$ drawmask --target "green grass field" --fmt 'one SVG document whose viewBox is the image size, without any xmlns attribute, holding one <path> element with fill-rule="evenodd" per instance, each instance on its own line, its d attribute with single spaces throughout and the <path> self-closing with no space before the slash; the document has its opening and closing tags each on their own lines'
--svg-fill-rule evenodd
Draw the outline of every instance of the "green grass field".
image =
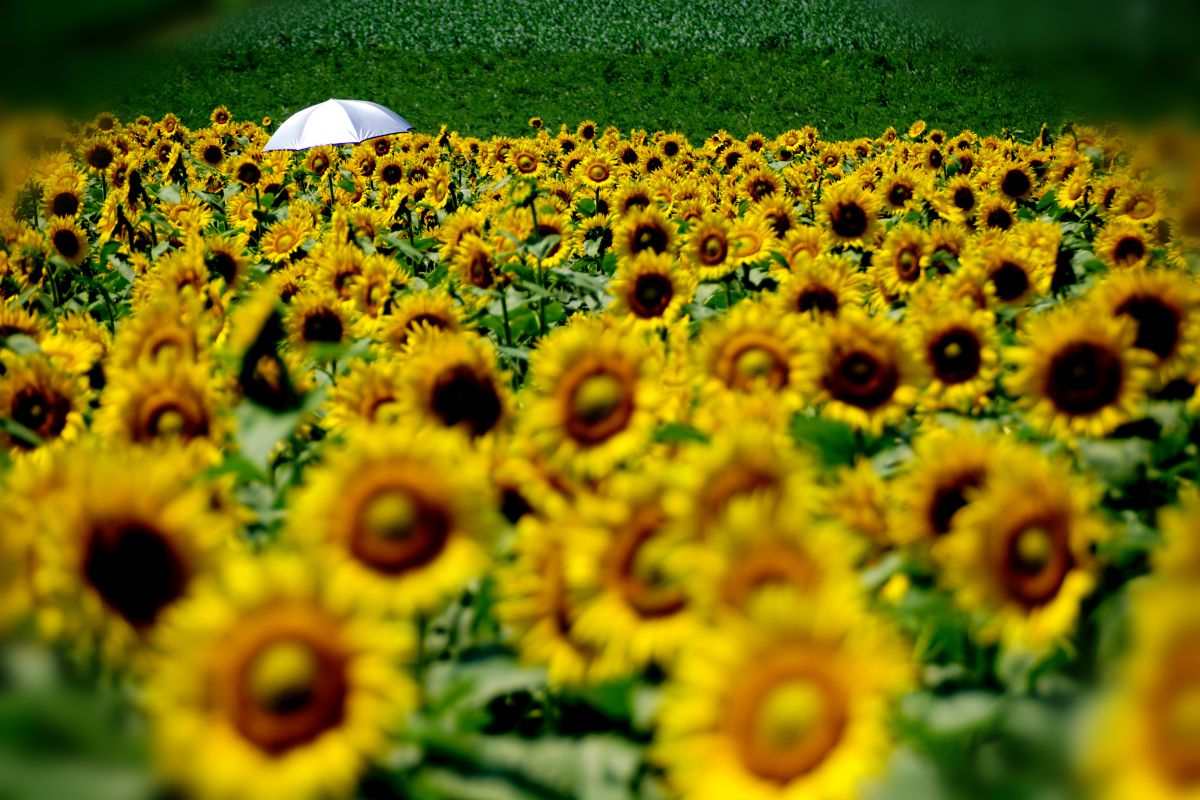
<svg viewBox="0 0 1200 800">
<path fill-rule="evenodd" d="M 152 37 L 153 53 L 132 47 L 116 62 L 100 65 L 85 58 L 71 65 L 53 95 L 76 100 L 80 113 L 109 108 L 124 118 L 177 112 L 190 126 L 202 125 L 213 107 L 225 103 L 238 118 L 282 117 L 331 96 L 368 98 L 394 108 L 424 131 L 444 125 L 477 136 L 522 134 L 529 116 L 540 115 L 552 126 L 588 119 L 618 127 L 679 130 L 695 140 L 723 127 L 739 137 L 756 130 L 769 134 L 811 123 L 829 137 L 869 136 L 923 117 L 933 126 L 998 133 L 1002 128 L 1035 132 L 1042 122 L 1057 124 L 1077 113 L 1045 71 L 965 42 L 895 0 L 810 0 L 789 4 L 737 7 L 714 1 L 661 0 L 638 9 L 591 0 L 566 7 L 546 0 L 460 4 L 429 0 L 403 3 L 369 0 L 333 4 L 306 1 L 259 5 L 204 29 Z"/>
</svg>

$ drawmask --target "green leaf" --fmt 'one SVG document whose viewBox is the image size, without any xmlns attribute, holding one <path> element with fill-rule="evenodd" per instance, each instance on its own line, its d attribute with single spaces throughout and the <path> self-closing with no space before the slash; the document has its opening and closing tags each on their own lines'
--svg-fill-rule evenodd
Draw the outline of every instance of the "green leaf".
<svg viewBox="0 0 1200 800">
<path fill-rule="evenodd" d="M 826 466 L 832 467 L 853 464 L 855 452 L 855 430 L 843 422 L 828 419 L 797 416 L 792 421 L 790 428 L 791 436 L 797 444 L 809 447 L 819 455 Z"/>
<path fill-rule="evenodd" d="M 21 356 L 25 356 L 34 353 L 40 352 L 40 347 L 34 339 L 24 334 L 13 334 L 3 340 L 3 346 Z"/>
<path fill-rule="evenodd" d="M 708 443 L 709 438 L 706 434 L 689 426 L 677 423 L 668 423 L 657 428 L 654 434 L 654 441 L 663 444 L 678 444 L 688 442 Z"/>
</svg>

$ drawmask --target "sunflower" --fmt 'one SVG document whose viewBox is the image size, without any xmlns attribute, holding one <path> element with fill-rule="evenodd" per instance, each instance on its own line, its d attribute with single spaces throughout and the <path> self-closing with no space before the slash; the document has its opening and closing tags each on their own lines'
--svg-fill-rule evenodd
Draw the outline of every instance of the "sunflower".
<svg viewBox="0 0 1200 800">
<path fill-rule="evenodd" d="M 293 504 L 287 535 L 330 567 L 329 585 L 332 592 L 372 607 L 399 613 L 428 612 L 484 570 L 488 562 L 488 541 L 494 529 L 490 487 L 483 464 L 454 432 L 405 426 L 351 431 L 345 446 L 337 449 L 311 474 Z"/>
<path fill-rule="evenodd" d="M 1033 193 L 1036 186 L 1036 179 L 1033 171 L 1027 164 L 1016 162 L 1000 166 L 993 172 L 992 183 L 1000 192 L 1002 196 L 1013 201 L 1027 200 Z"/>
<path fill-rule="evenodd" d="M 345 374 L 339 376 L 337 383 L 330 387 L 322 423 L 332 433 L 363 425 L 395 425 L 400 419 L 400 399 L 405 390 L 400 362 L 392 358 L 381 358 L 373 361 L 358 359 L 351 361 Z"/>
<path fill-rule="evenodd" d="M 894 322 L 878 317 L 873 318 L 856 309 L 848 309 L 818 331 L 815 346 L 810 353 L 809 375 L 815 382 L 816 401 L 822 404 L 823 415 L 878 434 L 886 425 L 901 421 L 917 399 L 924 375 L 904 343 L 900 329 Z"/>
<path fill-rule="evenodd" d="M 211 492 L 196 480 L 197 462 L 182 451 L 173 449 L 147 450 L 113 446 L 94 441 L 65 452 L 58 465 L 57 487 L 45 501 L 50 504 L 39 515 L 41 529 L 36 544 L 34 583 L 37 592 L 39 625 L 46 634 L 118 664 L 143 655 L 147 640 L 167 610 L 187 595 L 201 579 L 218 565 L 234 545 L 234 520 L 211 507 Z"/>
<path fill-rule="evenodd" d="M 934 555 L 942 567 L 942 578 L 962 608 L 978 615 L 978 634 L 983 641 L 1000 641 L 1009 649 L 1041 651 L 1070 634 L 1077 619 L 1081 600 L 1089 594 L 1097 581 L 1092 549 L 1108 535 L 1105 523 L 1094 511 L 1099 502 L 1098 489 L 1073 474 L 1070 466 L 1027 451 L 1029 456 L 999 461 L 988 474 L 987 483 L 956 516 L 951 531 L 934 545 Z"/>
<path fill-rule="evenodd" d="M 80 188 L 73 185 L 52 188 L 45 196 L 44 211 L 48 217 L 74 218 L 80 214 L 83 209 L 83 195 Z"/>
<path fill-rule="evenodd" d="M 658 381 L 661 353 L 646 341 L 639 332 L 613 328 L 591 319 L 558 327 L 539 341 L 531 357 L 525 400 L 524 433 L 553 466 L 571 474 L 598 476 L 607 473 L 613 466 L 641 454 L 662 411 Z"/>
<path fill-rule="evenodd" d="M 1174 581 L 1154 581 L 1136 587 L 1132 592 L 1129 628 L 1133 642 L 1118 671 L 1119 680 L 1105 697 L 1085 765 L 1096 790 L 1095 796 L 1113 800 L 1128 797 L 1168 800 L 1194 797 L 1200 787 L 1200 745 L 1196 730 L 1196 699 L 1200 689 L 1200 623 L 1196 611 L 1198 598 L 1192 585 Z"/>
<path fill-rule="evenodd" d="M 1162 189 L 1158 185 L 1141 182 L 1134 182 L 1125 185 L 1116 193 L 1109 209 L 1111 213 L 1134 223 L 1148 226 L 1156 224 L 1161 219 L 1165 203 Z"/>
<path fill-rule="evenodd" d="M 764 394 L 771 396 L 773 402 L 789 411 L 798 410 L 805 398 L 805 372 L 804 347 L 801 329 L 795 316 L 777 317 L 771 306 L 761 300 L 739 303 L 722 316 L 708 320 L 702 328 L 694 366 L 703 382 L 702 391 L 713 394 L 732 393 L 741 395 Z"/>
<path fill-rule="evenodd" d="M 919 205 L 925 189 L 924 182 L 910 169 L 902 167 L 893 172 L 886 175 L 880 182 L 877 192 L 884 209 L 891 214 L 902 215 L 910 209 Z"/>
<path fill-rule="evenodd" d="M 863 781 L 884 769 L 891 748 L 886 719 L 890 702 L 912 682 L 912 669 L 901 642 L 878 620 L 836 598 L 815 597 L 799 608 L 780 602 L 761 611 L 762 620 L 731 620 L 710 632 L 696 636 L 664 690 L 651 757 L 665 769 L 669 785 L 685 800 L 714 800 L 737 797 L 771 800 L 801 797 L 839 798 L 856 796 Z"/>
<path fill-rule="evenodd" d="M 196 442 L 216 446 L 223 441 L 227 426 L 223 418 L 223 406 L 226 401 L 224 381 L 214 379 L 209 364 L 164 359 L 156 362 L 141 361 L 134 369 L 115 371 L 109 374 L 93 429 L 102 435 L 137 444 L 168 442 Z"/>
<path fill-rule="evenodd" d="M 884 550 L 892 545 L 889 508 L 892 500 L 888 485 L 870 460 L 859 456 L 852 466 L 844 466 L 837 469 L 827 490 L 827 505 L 829 513 L 847 530 L 859 536 L 869 544 L 872 551 Z"/>
<path fill-rule="evenodd" d="M 567 589 L 565 551 L 567 535 L 563 526 L 550 523 L 533 514 L 525 514 L 518 523 L 512 546 L 512 558 L 496 569 L 497 594 L 496 613 L 508 638 L 513 639 L 522 663 L 545 668 L 550 686 L 577 686 L 618 676 L 618 664 L 612 659 L 602 660 L 596 647 L 580 639 L 574 626 L 580 610 Z"/>
<path fill-rule="evenodd" d="M 858 603 L 862 593 L 852 568 L 865 548 L 840 524 L 819 518 L 813 511 L 824 504 L 813 500 L 827 496 L 820 486 L 806 483 L 810 476 L 790 482 L 787 493 L 775 498 L 770 492 L 746 495 L 730 506 L 703 540 L 681 538 L 663 556 L 665 571 L 680 582 L 691 605 L 708 621 L 717 623 L 729 616 L 755 618 L 763 605 L 777 603 L 788 596 L 799 607 L 817 593 L 842 593 L 849 604 Z"/>
<path fill-rule="evenodd" d="M 676 226 L 661 209 L 655 206 L 648 207 L 632 211 L 623 218 L 614 231 L 614 240 L 618 254 L 630 258 L 646 251 L 651 251 L 658 254 L 673 253 L 676 242 Z"/>
<path fill-rule="evenodd" d="M 1021 344 L 1008 351 L 1006 360 L 1018 368 L 1006 377 L 1006 385 L 1033 425 L 1061 438 L 1081 435 L 1097 437 L 1105 435 L 1137 413 L 1154 356 L 1135 347 L 1137 331 L 1133 320 L 1126 318 L 1103 318 L 1087 313 L 1087 306 L 1064 306 L 1031 319 L 1021 332 Z"/>
<path fill-rule="evenodd" d="M 54 217 L 49 220 L 46 232 L 46 237 L 55 254 L 71 265 L 78 265 L 87 257 L 89 250 L 89 242 L 87 236 L 75 219 L 66 217 Z"/>
<path fill-rule="evenodd" d="M 237 236 L 210 235 L 204 238 L 204 262 L 209 272 L 210 280 L 222 279 L 227 289 L 239 289 L 249 269 L 249 260 L 242 238 Z"/>
<path fill-rule="evenodd" d="M 460 284 L 485 292 L 493 287 L 502 271 L 496 262 L 496 255 L 488 244 L 476 234 L 468 233 L 455 248 L 450 261 L 450 270 Z"/>
<path fill-rule="evenodd" d="M 92 170 L 96 172 L 102 172 L 108 168 L 116 158 L 117 152 L 115 147 L 109 140 L 101 138 L 95 138 L 83 143 L 83 162 Z"/>
<path fill-rule="evenodd" d="M 1053 273 L 1051 268 L 1053 264 L 1038 257 L 1034 250 L 1019 245 L 1010 239 L 1001 239 L 989 244 L 978 244 L 962 256 L 968 269 L 978 269 L 991 285 L 995 301 L 1001 305 L 1014 308 L 1026 305 L 1035 297 L 1049 293 Z"/>
<path fill-rule="evenodd" d="M 170 783 L 199 798 L 252 798 L 279 793 L 298 798 L 349 796 L 368 763 L 386 756 L 396 724 L 417 706 L 417 688 L 401 666 L 415 651 L 413 632 L 341 597 L 310 566 L 285 556 L 235 562 L 165 618 L 145 693 L 160 767 Z"/>
<path fill-rule="evenodd" d="M 1196 359 L 1195 347 L 1200 338 L 1196 325 L 1200 323 L 1200 294 L 1194 281 L 1182 273 L 1168 270 L 1147 271 L 1138 267 L 1113 273 L 1095 287 L 1090 298 L 1105 315 L 1130 318 L 1136 326 L 1134 347 L 1147 352 L 1154 358 L 1154 385 L 1161 386 L 1187 373 Z"/>
<path fill-rule="evenodd" d="M 527 244 L 538 245 L 550 237 L 558 237 L 549 247 L 542 247 L 540 256 L 536 256 L 536 261 L 543 268 L 552 268 L 563 263 L 570 254 L 569 237 L 569 220 L 564 214 L 550 213 L 548 208 L 544 207 L 536 216 L 536 224 L 532 225 Z M 530 258 L 532 264 L 535 258 L 531 253 Z"/>
<path fill-rule="evenodd" d="M 1150 236 L 1143 225 L 1119 217 L 1104 226 L 1095 239 L 1094 248 L 1097 257 L 1109 268 L 1115 270 L 1145 267 L 1151 260 L 1153 246 Z"/>
<path fill-rule="evenodd" d="M 623 218 L 637 210 L 649 208 L 654 205 L 654 196 L 649 187 L 640 181 L 632 181 L 619 186 L 613 198 L 612 206 L 617 215 Z"/>
<path fill-rule="evenodd" d="M 225 160 L 227 155 L 221 140 L 213 135 L 196 140 L 192 147 L 192 153 L 196 159 L 211 168 L 216 169 L 221 167 Z"/>
<path fill-rule="evenodd" d="M 37 353 L 21 358 L 7 352 L 0 352 L 0 418 L 20 426 L 22 430 L 6 429 L 0 436 L 0 443 L 14 454 L 38 450 L 75 439 L 84 428 L 83 413 L 86 407 L 84 392 L 75 377 L 59 369 L 43 354 Z"/>
<path fill-rule="evenodd" d="M 463 313 L 450 294 L 440 291 L 427 290 L 404 293 L 398 298 L 389 314 L 381 318 L 378 335 L 381 342 L 385 342 L 397 351 L 405 351 L 414 335 L 427 331 L 437 331 L 455 334 L 463 329 Z"/>
<path fill-rule="evenodd" d="M 229 174 L 244 187 L 251 188 L 255 187 L 262 181 L 264 176 L 262 167 L 252 153 L 244 153 L 234 160 L 229 170 Z"/>
<path fill-rule="evenodd" d="M 535 143 L 528 140 L 519 140 L 508 150 L 507 157 L 508 164 L 514 173 L 523 177 L 536 178 L 545 170 L 545 165 L 542 159 L 542 155 Z"/>
<path fill-rule="evenodd" d="M 781 503 L 786 498 L 802 501 L 811 513 L 817 513 L 821 499 L 820 492 L 811 490 L 816 485 L 814 468 L 809 457 L 795 448 L 789 440 L 767 425 L 748 419 L 739 425 L 716 428 L 708 445 L 691 444 L 676 457 L 669 478 L 669 490 L 664 500 L 665 508 L 694 539 L 704 540 L 742 505 L 751 502 Z"/>
<path fill-rule="evenodd" d="M 584 185 L 597 190 L 610 185 L 614 182 L 616 166 L 610 157 L 600 153 L 596 153 L 585 158 L 575 169 L 575 173 Z"/>
<path fill-rule="evenodd" d="M 797 315 L 803 320 L 821 320 L 838 315 L 843 308 L 860 306 L 865 278 L 846 257 L 823 255 L 815 259 L 801 257 L 790 271 L 784 274 L 775 296 L 776 306 L 786 313 Z"/>
<path fill-rule="evenodd" d="M 614 299 L 608 309 L 610 313 L 638 327 L 657 328 L 669 325 L 679 318 L 695 291 L 696 278 L 692 272 L 677 267 L 677 262 L 669 255 L 646 251 L 632 258 L 619 260 L 616 274 L 606 288 Z"/>
<path fill-rule="evenodd" d="M 889 526 L 893 542 L 902 546 L 918 543 L 929 545 L 957 530 L 961 513 L 987 485 L 990 475 L 1001 465 L 1029 455 L 1025 450 L 1018 450 L 1007 440 L 998 435 L 964 425 L 952 428 L 934 427 L 923 431 L 913 441 L 913 456 L 892 479 L 892 503 L 889 509 Z"/>
<path fill-rule="evenodd" d="M 323 176 L 335 163 L 338 157 L 338 151 L 332 147 L 327 145 L 317 146 L 306 151 L 303 164 L 305 170 L 318 176 Z"/>
<path fill-rule="evenodd" d="M 918 226 L 907 223 L 900 223 L 890 229 L 884 238 L 883 244 L 873 256 L 871 270 L 877 274 L 877 280 L 881 282 L 889 295 L 904 298 L 921 285 L 925 269 L 929 264 L 931 255 L 927 234 Z"/>
<path fill-rule="evenodd" d="M 728 237 L 729 251 L 729 261 L 736 267 L 746 268 L 759 264 L 769 257 L 775 245 L 775 241 L 772 229 L 765 219 L 753 217 L 734 220 L 730 226 Z"/>
<path fill-rule="evenodd" d="M 294 259 L 300 251 L 309 235 L 307 228 L 302 221 L 292 218 L 288 218 L 275 223 L 263 233 L 260 243 L 260 252 L 263 258 L 277 264 Z"/>
<path fill-rule="evenodd" d="M 994 195 L 986 197 L 980 201 L 976 217 L 979 225 L 986 229 L 1005 231 L 1011 228 L 1016 222 L 1015 206 L 1011 200 Z"/>
<path fill-rule="evenodd" d="M 402 376 L 407 389 L 401 394 L 400 413 L 407 419 L 424 420 L 436 425 L 459 429 L 475 440 L 490 435 L 493 439 L 506 429 L 512 414 L 512 402 L 509 389 L 511 378 L 496 367 L 497 355 L 489 340 L 470 334 L 435 336 L 414 349 L 403 363 Z"/>
<path fill-rule="evenodd" d="M 719 280 L 734 272 L 736 268 L 730 240 L 731 230 L 728 221 L 718 214 L 708 213 L 690 226 L 680 253 L 681 258 L 694 269 L 700 280 L 709 281 Z"/>
<path fill-rule="evenodd" d="M 32 314 L 20 305 L 20 298 L 13 296 L 0 301 L 0 341 L 12 336 L 27 336 L 36 342 L 41 340 L 47 333 L 46 323 L 39 317 Z"/>
<path fill-rule="evenodd" d="M 699 624 L 681 588 L 663 571 L 663 558 L 671 549 L 670 521 L 661 504 L 661 474 L 624 473 L 614 477 L 601 494 L 587 494 L 577 499 L 576 506 L 561 506 L 559 514 L 552 514 L 549 522 L 569 532 L 564 538 L 564 572 L 566 588 L 578 613 L 572 623 L 571 635 L 596 650 L 598 661 L 614 671 L 628 675 L 652 663 L 668 667 Z"/>
<path fill-rule="evenodd" d="M 111 357 L 106 366 L 111 369 L 132 369 L 142 362 L 173 361 L 195 362 L 203 360 L 209 353 L 214 333 L 210 318 L 205 312 L 202 302 L 195 295 L 162 295 L 149 300 L 123 321 L 114 338 Z"/>
<path fill-rule="evenodd" d="M 838 244 L 867 246 L 873 239 L 877 220 L 878 202 L 871 193 L 846 179 L 826 188 L 820 200 L 820 222 Z"/>
<path fill-rule="evenodd" d="M 977 411 L 987 405 L 1001 368 L 994 314 L 969 299 L 954 299 L 946 289 L 934 292 L 926 307 L 931 312 L 918 314 L 906 331 L 910 349 L 923 357 L 930 380 L 919 405 L 928 409 L 951 409 L 963 412 Z"/>
<path fill-rule="evenodd" d="M 289 305 L 284 320 L 289 342 L 298 352 L 307 352 L 319 358 L 324 358 L 349 341 L 350 335 L 352 307 L 333 293 L 320 290 L 306 290 L 297 294 Z"/>
</svg>

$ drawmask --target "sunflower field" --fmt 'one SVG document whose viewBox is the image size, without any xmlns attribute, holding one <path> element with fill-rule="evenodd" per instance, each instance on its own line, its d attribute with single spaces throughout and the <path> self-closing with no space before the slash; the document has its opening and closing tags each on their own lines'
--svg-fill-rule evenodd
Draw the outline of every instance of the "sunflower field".
<svg viewBox="0 0 1200 800">
<path fill-rule="evenodd" d="M 1200 783 L 1200 142 L 1185 133 L 1068 126 L 1023 137 L 909 127 L 848 141 L 827 141 L 812 127 L 737 139 L 722 130 L 695 143 L 680 133 L 531 123 L 527 136 L 478 139 L 444 129 L 299 152 L 263 152 L 273 122 L 238 122 L 221 106 L 202 129 L 163 119 L 22 120 L 0 130 L 0 798 L 396 798 L 479 800 L 1198 797 Z"/>
</svg>

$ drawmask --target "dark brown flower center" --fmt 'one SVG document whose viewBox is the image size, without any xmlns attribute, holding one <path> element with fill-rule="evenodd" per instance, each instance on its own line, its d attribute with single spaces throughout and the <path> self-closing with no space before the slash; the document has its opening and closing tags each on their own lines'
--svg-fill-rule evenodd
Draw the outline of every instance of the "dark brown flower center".
<svg viewBox="0 0 1200 800">
<path fill-rule="evenodd" d="M 478 374 L 467 365 L 459 365 L 439 375 L 434 384 L 430 400 L 432 409 L 446 426 L 465 425 L 474 437 L 485 434 L 494 428 L 501 417 L 502 409 L 499 394 L 490 376 Z"/>
<path fill-rule="evenodd" d="M 947 385 L 957 384 L 973 379 L 978 373 L 982 362 L 980 341 L 974 331 L 966 328 L 954 328 L 945 331 L 931 342 L 928 349 L 929 359 L 938 380 Z"/>
<path fill-rule="evenodd" d="M 1070 548 L 1068 521 L 1059 515 L 1048 515 L 1043 518 L 1031 519 L 1007 531 L 1002 539 L 1002 561 L 1000 565 L 1006 589 L 1012 599 L 1029 608 L 1041 606 L 1054 599 L 1075 562 Z"/>
<path fill-rule="evenodd" d="M 80 204 L 79 198 L 74 192 L 59 192 L 53 196 L 50 204 L 50 208 L 52 216 L 69 217 L 73 216 L 78 212 Z"/>
<path fill-rule="evenodd" d="M 928 523 L 935 534 L 941 536 L 950 532 L 954 516 L 969 503 L 966 497 L 967 492 L 983 485 L 984 475 L 983 470 L 970 470 L 953 476 L 943 484 L 936 488 L 928 509 Z"/>
<path fill-rule="evenodd" d="M 986 226 L 1002 230 L 1008 230 L 1011 226 L 1013 221 L 1012 216 L 1006 208 L 1000 207 L 996 207 L 989 211 L 986 218 Z"/>
<path fill-rule="evenodd" d="M 953 196 L 953 203 L 955 207 L 963 211 L 969 211 L 974 208 L 976 201 L 974 192 L 970 187 L 962 186 L 955 190 Z"/>
<path fill-rule="evenodd" d="M 1157 297 L 1150 295 L 1134 295 L 1116 308 L 1117 315 L 1127 315 L 1135 320 L 1137 327 L 1135 346 L 1153 353 L 1161 360 L 1167 359 L 1175 350 L 1178 343 L 1180 331 L 1180 320 L 1177 311 Z"/>
<path fill-rule="evenodd" d="M 1140 237 L 1132 236 L 1125 236 L 1118 241 L 1113 250 L 1114 261 L 1119 265 L 1130 266 L 1137 263 L 1145 256 L 1146 250 L 1145 244 Z"/>
<path fill-rule="evenodd" d="M 43 441 L 57 438 L 65 428 L 71 408 L 69 399 L 55 392 L 49 392 L 36 388 L 27 388 L 15 393 L 10 414 L 13 420 L 38 435 Z M 14 445 L 22 449 L 33 449 L 33 444 L 15 437 L 10 440 Z"/>
<path fill-rule="evenodd" d="M 1032 188 L 1032 184 L 1028 175 L 1022 169 L 1014 168 L 1007 171 L 1002 179 L 1000 187 L 1002 192 L 1009 197 L 1015 199 L 1023 197 L 1030 192 Z"/>
<path fill-rule="evenodd" d="M 305 318 L 303 325 L 303 340 L 310 343 L 340 343 L 344 334 L 344 326 L 339 316 L 331 309 L 318 308 Z"/>
<path fill-rule="evenodd" d="M 97 522 L 93 526 L 85 543 L 82 568 L 84 578 L 100 597 L 106 606 L 136 629 L 143 629 L 151 626 L 166 607 L 182 596 L 190 577 L 189 570 L 181 554 L 166 535 L 142 521 L 117 519 Z"/>
<path fill-rule="evenodd" d="M 660 317 L 669 306 L 673 297 L 673 288 L 669 278 L 660 274 L 650 273 L 637 276 L 634 287 L 629 299 L 630 307 L 636 316 L 645 319 Z"/>
<path fill-rule="evenodd" d="M 1067 345 L 1057 352 L 1051 360 L 1044 392 L 1054 403 L 1059 410 L 1071 415 L 1085 415 L 1093 413 L 1113 404 L 1119 396 L 1123 381 L 1123 367 L 1119 356 L 1106 347 L 1088 342 L 1075 342 Z"/>
<path fill-rule="evenodd" d="M 646 222 L 636 225 L 630 238 L 631 253 L 635 254 L 649 250 L 660 254 L 666 251 L 669 243 L 669 234 L 658 222 Z"/>
<path fill-rule="evenodd" d="M 209 144 L 203 150 L 203 159 L 207 164 L 214 165 L 220 164 L 224 157 L 224 153 L 221 147 L 215 144 Z"/>
<path fill-rule="evenodd" d="M 849 239 L 861 237 L 867 230 L 869 221 L 866 211 L 857 202 L 839 202 L 834 208 L 831 217 L 831 225 L 834 232 L 840 237 Z"/>
<path fill-rule="evenodd" d="M 876 409 L 890 401 L 899 384 L 899 372 L 894 364 L 882 361 L 869 351 L 861 350 L 853 350 L 836 356 L 831 366 L 822 380 L 826 389 L 834 399 L 866 410 Z"/>
<path fill-rule="evenodd" d="M 797 296 L 796 303 L 797 310 L 802 313 L 809 312 L 815 312 L 832 316 L 836 316 L 839 309 L 839 301 L 835 292 L 826 286 L 818 285 L 812 285 L 807 287 Z"/>
<path fill-rule="evenodd" d="M 238 166 L 236 177 L 239 182 L 249 185 L 255 185 L 261 180 L 262 176 L 261 170 L 258 165 L 252 162 L 244 162 Z"/>
<path fill-rule="evenodd" d="M 82 245 L 77 235 L 74 231 L 67 229 L 61 229 L 54 232 L 52 239 L 55 248 L 65 259 L 71 259 L 77 256 L 82 250 Z"/>
<path fill-rule="evenodd" d="M 901 207 L 912 199 L 913 195 L 912 187 L 903 183 L 894 183 L 888 193 L 888 200 L 891 205 L 895 207 Z"/>
<path fill-rule="evenodd" d="M 1029 288 L 1030 283 L 1028 274 L 1023 267 L 1010 261 L 1005 261 L 991 273 L 990 277 L 998 299 L 1003 302 L 1012 302 L 1023 296 Z"/>
<path fill-rule="evenodd" d="M 339 652 L 308 631 L 297 630 L 281 632 L 257 644 L 241 664 L 237 676 L 235 724 L 240 734 L 265 752 L 279 754 L 313 741 L 342 722 L 348 692 L 345 659 Z"/>
<path fill-rule="evenodd" d="M 574 439 L 586 445 L 597 445 L 625 429 L 634 413 L 634 400 L 627 379 L 602 368 L 596 368 L 576 380 L 569 390 L 567 401 L 567 431 Z"/>
</svg>

